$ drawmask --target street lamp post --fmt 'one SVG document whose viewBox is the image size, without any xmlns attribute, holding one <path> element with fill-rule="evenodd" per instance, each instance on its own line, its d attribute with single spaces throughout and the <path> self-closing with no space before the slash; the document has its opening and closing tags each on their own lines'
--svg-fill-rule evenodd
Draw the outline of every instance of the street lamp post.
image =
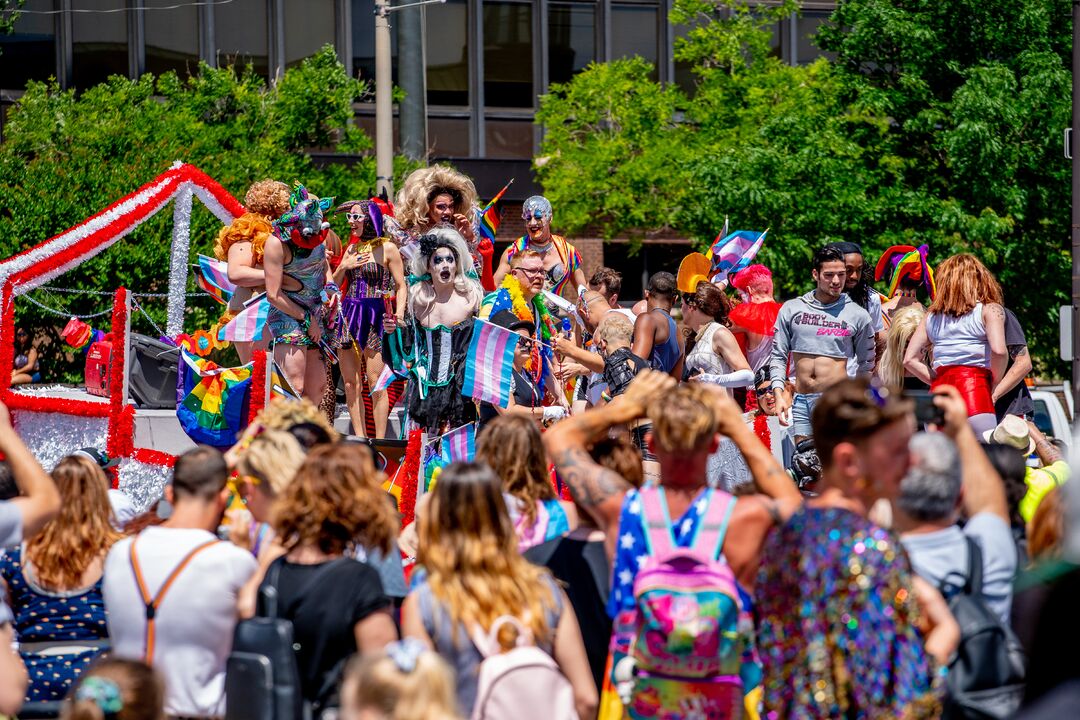
<svg viewBox="0 0 1080 720">
<path fill-rule="evenodd" d="M 387 197 L 393 197 L 393 155 L 391 41 L 389 19 L 389 14 L 400 9 L 438 3 L 445 3 L 447 0 L 427 0 L 391 7 L 388 0 L 375 0 L 375 52 L 376 156 L 377 187 L 376 192 L 381 193 L 385 191 Z"/>
</svg>

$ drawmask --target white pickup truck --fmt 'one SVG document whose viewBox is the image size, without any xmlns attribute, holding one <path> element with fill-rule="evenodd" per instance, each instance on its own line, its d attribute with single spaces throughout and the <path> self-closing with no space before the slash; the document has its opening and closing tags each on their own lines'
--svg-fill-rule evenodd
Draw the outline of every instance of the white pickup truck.
<svg viewBox="0 0 1080 720">
<path fill-rule="evenodd" d="M 1034 424 L 1049 438 L 1058 438 L 1071 448 L 1073 441 L 1072 421 L 1074 414 L 1071 388 L 1069 382 L 1059 384 L 1031 386 L 1030 390 L 1034 403 Z"/>
</svg>

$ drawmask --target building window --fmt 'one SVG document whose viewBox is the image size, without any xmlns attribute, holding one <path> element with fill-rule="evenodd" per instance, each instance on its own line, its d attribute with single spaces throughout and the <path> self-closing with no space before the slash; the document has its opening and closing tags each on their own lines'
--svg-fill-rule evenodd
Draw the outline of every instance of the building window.
<svg viewBox="0 0 1080 720">
<path fill-rule="evenodd" d="M 30 80 L 44 81 L 56 74 L 56 49 L 54 16 L 27 11 L 53 11 L 53 0 L 27 0 L 11 35 L 0 35 L 0 87 L 11 89 L 23 89 Z"/>
<path fill-rule="evenodd" d="M 353 61 L 352 65 L 354 74 L 371 84 L 370 90 L 374 93 L 375 71 L 375 29 L 374 0 L 352 0 L 352 43 Z M 393 15 L 391 15 L 390 31 L 391 35 L 392 82 L 397 85 L 398 71 L 397 65 L 398 47 L 397 25 L 393 20 Z"/>
<path fill-rule="evenodd" d="M 485 120 L 484 126 L 485 136 L 485 157 L 492 158 L 529 159 L 533 156 L 534 125 L 530 119 L 516 120 L 494 120 L 489 118 Z"/>
<path fill-rule="evenodd" d="M 292 0 L 284 3 L 285 49 L 286 68 L 296 66 L 306 58 L 316 54 L 325 44 L 335 44 L 335 15 L 334 0 L 306 0 L 299 2 Z"/>
<path fill-rule="evenodd" d="M 199 58 L 199 20 L 197 8 L 191 5 L 176 7 L 176 0 L 144 0 L 145 64 L 146 71 L 158 76 L 173 69 L 181 77 L 197 73 Z"/>
<path fill-rule="evenodd" d="M 794 64 L 808 64 L 822 56 L 835 60 L 835 54 L 822 51 L 817 45 L 815 37 L 820 27 L 828 22 L 831 13 L 824 11 L 811 11 L 807 10 L 802 12 L 800 17 L 791 19 L 796 23 L 797 34 L 796 53 L 792 60 Z"/>
<path fill-rule="evenodd" d="M 88 10 L 97 12 L 72 12 L 72 62 L 74 87 L 87 88 L 102 82 L 112 75 L 127 76 L 129 71 L 126 12 L 100 12 L 107 10 L 115 10 L 124 8 L 123 0 L 72 0 L 72 10 Z"/>
<path fill-rule="evenodd" d="M 568 82 L 574 75 L 596 59 L 596 5 L 589 3 L 551 3 L 549 7 L 549 81 L 553 83 Z"/>
<path fill-rule="evenodd" d="M 660 56 L 659 41 L 659 10 L 656 6 L 634 5 L 611 5 L 611 59 L 639 56 L 654 65 L 652 79 L 659 79 L 657 67 Z"/>
<path fill-rule="evenodd" d="M 268 8 L 266 0 L 234 0 L 228 3 L 213 6 L 217 57 L 218 66 L 235 65 L 241 68 L 246 65 L 252 65 L 256 73 L 264 78 L 269 76 L 268 47 Z"/>
<path fill-rule="evenodd" d="M 536 100 L 533 81 L 532 5 L 505 2 L 483 2 L 484 86 L 484 100 L 487 107 L 533 108 Z"/>
<path fill-rule="evenodd" d="M 467 30 L 468 10 L 465 0 L 447 0 L 446 4 L 437 4 L 425 7 L 426 19 L 426 59 L 428 104 L 435 105 L 467 106 L 469 102 L 469 67 Z"/>
<path fill-rule="evenodd" d="M 469 118 L 445 118 L 429 116 L 427 121 L 428 133 L 428 143 L 432 150 L 432 155 L 436 157 L 455 158 L 465 158 L 470 157 L 469 139 Z"/>
</svg>

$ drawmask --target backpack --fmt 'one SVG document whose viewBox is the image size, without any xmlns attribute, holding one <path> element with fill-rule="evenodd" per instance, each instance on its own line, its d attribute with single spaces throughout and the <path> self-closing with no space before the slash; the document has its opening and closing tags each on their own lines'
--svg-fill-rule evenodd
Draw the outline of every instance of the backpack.
<svg viewBox="0 0 1080 720">
<path fill-rule="evenodd" d="M 293 624 L 288 617 L 291 608 L 279 608 L 278 585 L 282 561 L 271 563 L 267 571 L 267 581 L 260 589 L 258 616 L 238 622 L 226 668 L 226 720 L 298 720 L 320 716 L 333 697 L 344 663 L 338 663 L 324 681 L 315 704 L 305 702 L 299 668 L 297 664 Z M 313 590 L 332 568 L 353 560 L 342 558 L 327 564 L 313 576 L 301 596 Z"/>
<path fill-rule="evenodd" d="M 948 605 L 961 630 L 961 637 L 955 657 L 951 662 L 946 680 L 947 695 L 943 717 L 949 720 L 994 720 L 1012 717 L 1019 708 L 1024 693 L 1025 659 L 1022 647 L 1012 630 L 982 600 L 982 554 L 978 545 L 970 538 L 965 537 L 969 550 L 968 571 L 963 588 L 949 599 Z M 948 590 L 947 583 L 942 583 L 943 594 Z"/>
<path fill-rule="evenodd" d="M 727 525 L 735 505 L 735 497 L 710 488 L 703 497 L 708 506 L 698 525 L 697 534 L 688 548 L 676 547 L 659 487 L 640 490 L 649 554 L 633 582 L 637 629 L 631 652 L 637 672 L 672 679 L 692 681 L 730 676 L 737 682 L 743 658 L 746 617 L 732 569 L 720 557 Z"/>
<path fill-rule="evenodd" d="M 511 616 L 500 616 L 486 634 L 477 626 L 471 633 L 472 641 L 484 658 L 479 665 L 477 695 L 471 718 L 475 720 L 578 720 L 572 686 L 552 657 L 534 644 L 531 632 L 520 620 Z M 517 630 L 515 646 L 504 653 L 498 640 L 498 632 L 504 624 L 512 624 Z"/>
</svg>

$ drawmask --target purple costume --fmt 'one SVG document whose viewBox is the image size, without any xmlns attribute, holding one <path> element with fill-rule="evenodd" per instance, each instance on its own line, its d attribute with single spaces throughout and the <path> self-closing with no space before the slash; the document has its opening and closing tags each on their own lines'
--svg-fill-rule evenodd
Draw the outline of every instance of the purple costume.
<svg viewBox="0 0 1080 720">
<path fill-rule="evenodd" d="M 360 347 L 381 352 L 381 340 L 383 333 L 383 316 L 386 307 L 384 297 L 394 295 L 395 284 L 388 268 L 372 260 L 349 271 L 347 276 L 348 285 L 341 302 L 345 322 L 351 336 Z"/>
</svg>

